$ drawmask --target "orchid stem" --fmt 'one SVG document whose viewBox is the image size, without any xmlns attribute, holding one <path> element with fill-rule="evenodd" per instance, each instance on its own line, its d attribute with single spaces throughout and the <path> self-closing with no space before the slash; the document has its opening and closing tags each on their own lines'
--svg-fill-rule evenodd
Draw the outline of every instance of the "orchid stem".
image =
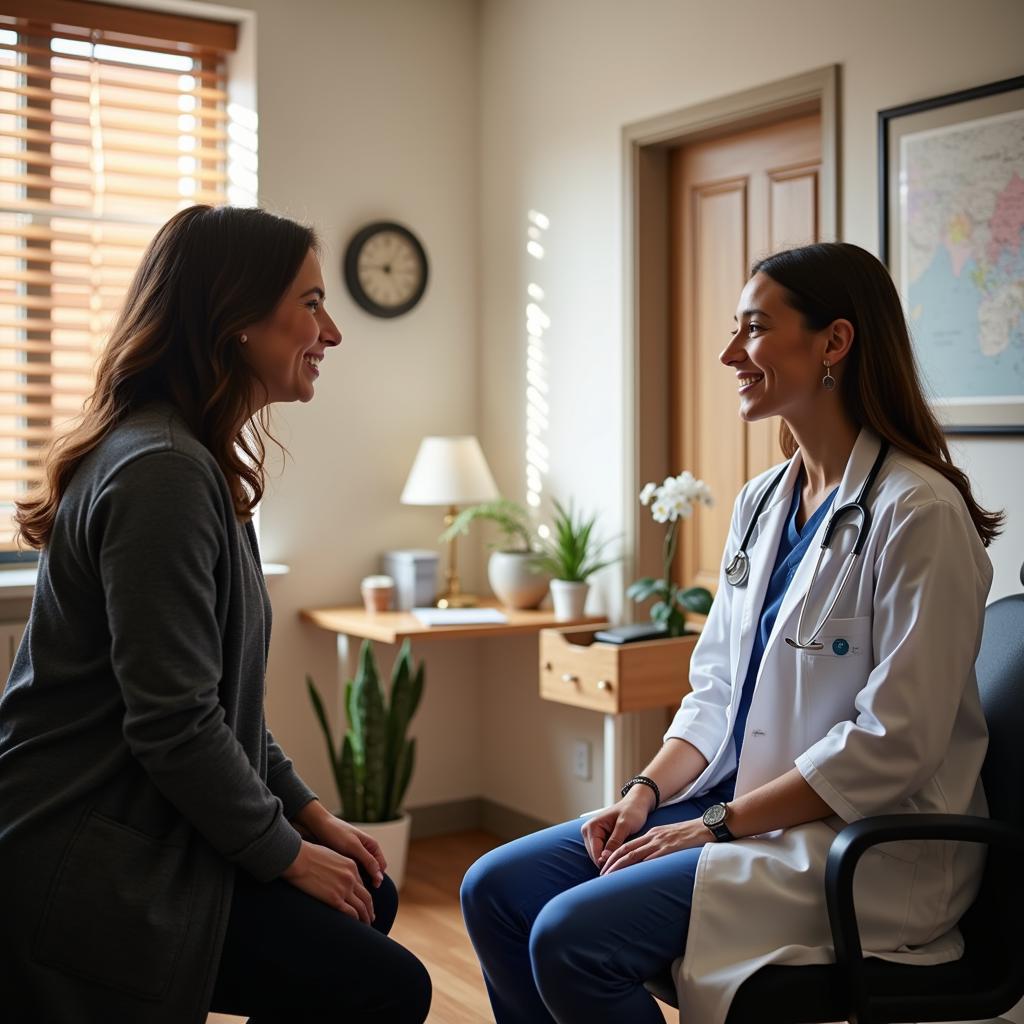
<svg viewBox="0 0 1024 1024">
<path fill-rule="evenodd" d="M 665 538 L 664 547 L 664 579 L 666 590 L 666 600 L 671 587 L 671 581 L 672 567 L 676 551 L 678 524 L 679 520 L 675 520 L 671 524 Z"/>
</svg>

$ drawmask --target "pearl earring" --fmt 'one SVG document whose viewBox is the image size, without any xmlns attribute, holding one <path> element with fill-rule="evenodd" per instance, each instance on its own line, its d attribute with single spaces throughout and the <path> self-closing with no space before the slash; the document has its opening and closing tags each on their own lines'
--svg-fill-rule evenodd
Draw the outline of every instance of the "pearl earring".
<svg viewBox="0 0 1024 1024">
<path fill-rule="evenodd" d="M 242 344 L 246 344 L 248 340 L 247 335 L 245 334 L 241 334 L 240 337 L 240 341 Z"/>
<path fill-rule="evenodd" d="M 824 361 L 825 375 L 822 380 L 822 384 L 825 389 L 829 391 L 833 390 L 836 386 L 836 382 L 830 371 L 830 362 L 827 360 Z"/>
</svg>

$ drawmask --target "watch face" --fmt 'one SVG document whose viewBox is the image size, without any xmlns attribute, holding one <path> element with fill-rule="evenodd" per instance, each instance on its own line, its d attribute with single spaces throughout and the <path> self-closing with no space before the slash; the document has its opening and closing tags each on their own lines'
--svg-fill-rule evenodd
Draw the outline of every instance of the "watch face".
<svg viewBox="0 0 1024 1024">
<path fill-rule="evenodd" d="M 355 301 L 365 310 L 379 317 L 394 317 L 406 313 L 418 303 L 426 288 L 428 269 L 426 254 L 419 240 L 405 227 L 391 222 L 379 222 L 366 226 L 354 236 L 346 251 L 345 264 L 346 283 Z"/>
<path fill-rule="evenodd" d="M 720 825 L 725 821 L 727 807 L 723 804 L 717 804 L 710 807 L 704 812 L 703 819 L 704 824 L 710 828 Z"/>
</svg>

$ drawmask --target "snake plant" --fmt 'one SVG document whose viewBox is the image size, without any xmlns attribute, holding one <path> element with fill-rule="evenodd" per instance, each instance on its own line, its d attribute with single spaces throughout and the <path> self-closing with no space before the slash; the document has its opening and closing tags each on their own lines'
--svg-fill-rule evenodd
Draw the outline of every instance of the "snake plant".
<svg viewBox="0 0 1024 1024">
<path fill-rule="evenodd" d="M 345 685 L 345 703 L 348 726 L 340 748 L 335 747 L 322 699 L 308 674 L 306 680 L 311 702 L 325 738 L 330 762 L 341 802 L 342 817 L 349 821 L 370 823 L 395 820 L 400 817 L 402 803 L 414 769 L 416 740 L 406 737 L 408 725 L 419 705 L 424 683 L 424 662 L 414 669 L 408 639 L 403 643 L 393 669 L 389 705 L 381 686 L 371 644 L 368 639 L 362 645 L 356 678 Z"/>
</svg>

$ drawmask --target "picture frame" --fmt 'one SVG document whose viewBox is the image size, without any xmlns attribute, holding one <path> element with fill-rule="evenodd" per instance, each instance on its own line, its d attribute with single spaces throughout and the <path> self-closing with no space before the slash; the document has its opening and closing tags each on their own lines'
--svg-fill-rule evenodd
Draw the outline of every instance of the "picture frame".
<svg viewBox="0 0 1024 1024">
<path fill-rule="evenodd" d="M 878 115 L 879 239 L 881 258 L 889 268 L 904 306 L 923 380 L 944 430 L 951 434 L 1024 434 L 1024 75 L 883 110 Z"/>
</svg>

